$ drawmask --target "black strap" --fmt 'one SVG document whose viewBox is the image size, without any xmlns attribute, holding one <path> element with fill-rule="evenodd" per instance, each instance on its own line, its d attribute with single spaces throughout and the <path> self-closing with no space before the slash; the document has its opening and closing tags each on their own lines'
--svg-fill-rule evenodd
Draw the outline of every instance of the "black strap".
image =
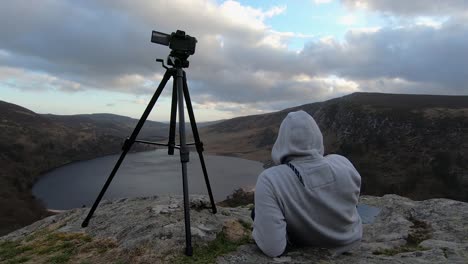
<svg viewBox="0 0 468 264">
<path fill-rule="evenodd" d="M 286 163 L 287 166 L 291 168 L 296 175 L 303 186 L 305 186 L 303 180 L 303 179 L 300 173 L 296 168 L 295 166 L 288 162 L 289 163 Z"/>
</svg>

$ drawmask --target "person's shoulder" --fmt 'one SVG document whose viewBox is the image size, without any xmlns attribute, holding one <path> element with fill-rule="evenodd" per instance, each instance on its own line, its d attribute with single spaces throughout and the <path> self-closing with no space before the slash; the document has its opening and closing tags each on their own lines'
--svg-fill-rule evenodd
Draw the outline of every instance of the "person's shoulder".
<svg viewBox="0 0 468 264">
<path fill-rule="evenodd" d="M 263 180 L 274 181 L 277 177 L 281 177 L 280 175 L 288 168 L 286 165 L 282 164 L 274 166 L 273 166 L 264 170 L 259 176 L 258 178 Z"/>
<path fill-rule="evenodd" d="M 336 154 L 330 154 L 332 155 L 328 155 L 324 158 L 328 161 L 327 162 L 332 169 L 333 170 L 340 175 L 344 175 L 341 173 L 346 173 L 352 177 L 360 187 L 360 174 L 350 160 L 343 156 Z"/>
<path fill-rule="evenodd" d="M 332 165 L 335 164 L 341 164 L 350 166 L 354 167 L 350 160 L 343 156 L 338 154 L 330 154 L 324 157 L 326 159 L 328 163 Z"/>
</svg>

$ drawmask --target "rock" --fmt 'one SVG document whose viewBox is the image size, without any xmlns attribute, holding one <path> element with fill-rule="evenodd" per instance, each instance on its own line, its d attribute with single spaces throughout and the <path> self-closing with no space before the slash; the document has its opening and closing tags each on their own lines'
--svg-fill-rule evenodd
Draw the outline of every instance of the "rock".
<svg viewBox="0 0 468 264">
<path fill-rule="evenodd" d="M 116 202 L 116 203 L 120 203 L 124 202 L 128 200 L 128 198 L 120 198 L 122 199 L 118 199 Z"/>
<path fill-rule="evenodd" d="M 216 231 L 216 226 L 214 225 L 209 225 L 202 224 L 198 225 L 198 228 L 203 231 L 208 232 L 212 232 Z"/>
<path fill-rule="evenodd" d="M 281 263 L 290 263 L 292 259 L 290 258 L 292 257 L 285 256 L 283 257 L 281 257 L 273 258 L 274 262 Z"/>
<path fill-rule="evenodd" d="M 207 196 L 197 195 L 191 195 L 190 200 L 190 207 L 193 209 L 198 210 L 207 209 L 211 209 L 211 204 L 209 199 Z"/>
<path fill-rule="evenodd" d="M 254 200 L 254 191 L 252 190 L 246 190 L 242 188 L 239 188 L 234 191 L 232 195 L 230 195 L 224 200 L 220 202 L 219 201 L 219 205 L 229 207 L 234 207 L 246 205 L 251 204 L 253 204 Z"/>
<path fill-rule="evenodd" d="M 200 229 L 195 227 L 191 227 L 191 232 L 192 236 L 197 236 L 198 238 L 202 238 L 202 239 L 206 237 L 206 236 L 205 232 Z"/>
<path fill-rule="evenodd" d="M 164 208 L 165 209 L 161 209 L 160 213 L 163 214 L 168 214 L 171 212 L 169 210 Z"/>
<path fill-rule="evenodd" d="M 179 204 L 174 203 L 167 206 L 169 207 L 167 208 L 171 209 L 175 209 L 179 208 Z"/>
<path fill-rule="evenodd" d="M 230 214 L 229 210 L 224 210 L 226 209 L 220 211 L 222 215 L 229 216 Z"/>
<path fill-rule="evenodd" d="M 228 208 L 219 207 L 220 213 L 214 215 L 206 206 L 210 207 L 209 200 L 205 197 L 195 197 L 190 204 L 198 210 L 191 210 L 191 230 L 195 256 L 209 250 L 211 255 L 214 248 L 221 248 L 227 244 L 244 244 L 233 250 L 208 262 L 225 263 L 340 263 L 344 264 L 363 263 L 468 263 L 468 204 L 446 199 L 434 199 L 423 201 L 415 201 L 395 195 L 386 195 L 382 197 L 362 196 L 360 203 L 381 208 L 380 212 L 372 223 L 364 225 L 363 239 L 359 245 L 347 253 L 335 256 L 333 250 L 317 248 L 290 248 L 282 257 L 273 259 L 265 256 L 251 240 L 243 238 L 250 235 L 250 210 L 244 207 Z M 65 239 L 76 236 L 82 240 L 73 240 L 74 252 L 70 262 L 77 263 L 175 263 L 183 257 L 185 242 L 183 199 L 179 196 L 161 196 L 142 199 L 132 199 L 113 201 L 100 205 L 96 211 L 87 228 L 81 228 L 81 223 L 88 212 L 88 208 L 73 209 L 44 219 L 0 238 L 0 249 L 5 241 L 27 245 L 36 241 L 46 243 L 54 233 Z M 18 257 L 30 257 L 30 262 L 45 263 L 56 254 L 31 255 L 34 247 L 17 248 Z M 218 245 L 211 244 L 219 242 L 219 236 L 222 232 L 227 240 Z M 0 259 L 5 262 L 18 262 L 14 255 L 9 259 Z"/>
<path fill-rule="evenodd" d="M 283 257 L 291 257 L 291 263 L 341 263 L 345 264 L 356 263 L 468 263 L 468 204 L 461 202 L 445 199 L 433 199 L 419 202 L 395 195 L 386 195 L 382 197 L 362 196 L 361 203 L 382 208 L 381 212 L 372 224 L 364 225 L 363 240 L 357 248 L 348 253 L 333 257 L 331 250 L 323 249 L 309 249 L 305 248 L 289 250 Z M 249 244 L 241 247 L 235 252 L 218 258 L 218 263 L 273 263 L 272 259 L 264 256 L 255 245 Z"/>
</svg>

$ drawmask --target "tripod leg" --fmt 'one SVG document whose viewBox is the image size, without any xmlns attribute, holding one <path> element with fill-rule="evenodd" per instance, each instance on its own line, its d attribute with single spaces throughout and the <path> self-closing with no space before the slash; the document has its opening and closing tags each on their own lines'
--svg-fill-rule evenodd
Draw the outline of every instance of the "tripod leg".
<svg viewBox="0 0 468 264">
<path fill-rule="evenodd" d="M 166 84 L 172 74 L 169 69 L 168 71 L 167 69 L 162 80 L 149 103 L 146 108 L 142 116 L 138 122 L 136 126 L 129 139 L 125 140 L 122 152 L 110 175 L 106 181 L 104 185 L 87 216 L 83 222 L 82 227 L 88 226 L 89 222 L 95 211 L 99 203 L 104 195 L 112 180 L 118 170 L 126 155 L 135 141 L 148 116 L 155 104 Z"/>
<path fill-rule="evenodd" d="M 168 148 L 168 155 L 172 155 L 174 154 L 175 140 L 176 118 L 177 110 L 177 90 L 175 78 L 174 77 L 173 84 L 172 102 L 171 106 L 170 127 L 169 135 Z"/>
<path fill-rule="evenodd" d="M 208 192 L 212 208 L 212 214 L 216 214 L 217 210 L 212 193 L 211 187 L 204 159 L 203 152 L 203 144 L 200 140 L 197 125 L 196 123 L 192 105 L 188 88 L 186 76 L 184 71 L 183 85 L 184 95 L 187 106 L 187 109 L 189 116 L 196 147 L 202 168 L 206 185 Z"/>
<path fill-rule="evenodd" d="M 186 249 L 185 254 L 188 256 L 192 256 L 193 252 L 191 240 L 190 219 L 190 209 L 188 189 L 187 174 L 187 163 L 189 160 L 189 152 L 186 145 L 185 124 L 184 110 L 183 79 L 184 73 L 182 69 L 178 68 L 175 80 L 177 89 L 179 114 L 179 126 L 180 148 L 180 155 L 182 167 L 183 185 L 184 209 L 185 226 L 186 240 Z"/>
</svg>

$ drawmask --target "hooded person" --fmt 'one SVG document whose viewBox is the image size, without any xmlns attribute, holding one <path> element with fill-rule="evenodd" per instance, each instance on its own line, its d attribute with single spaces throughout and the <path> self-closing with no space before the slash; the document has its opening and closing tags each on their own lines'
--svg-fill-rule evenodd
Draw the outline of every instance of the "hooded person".
<svg viewBox="0 0 468 264">
<path fill-rule="evenodd" d="M 281 124 L 277 139 L 272 150 L 272 159 L 277 166 L 271 167 L 260 174 L 257 181 L 255 191 L 255 212 L 253 235 L 257 245 L 267 256 L 276 257 L 284 253 L 288 242 L 296 246 L 310 246 L 330 248 L 339 254 L 348 250 L 359 242 L 362 237 L 362 223 L 356 208 L 360 192 L 361 179 L 358 172 L 347 158 L 339 155 L 328 155 L 324 157 L 323 137 L 319 128 L 314 119 L 304 111 L 290 112 Z"/>
</svg>

